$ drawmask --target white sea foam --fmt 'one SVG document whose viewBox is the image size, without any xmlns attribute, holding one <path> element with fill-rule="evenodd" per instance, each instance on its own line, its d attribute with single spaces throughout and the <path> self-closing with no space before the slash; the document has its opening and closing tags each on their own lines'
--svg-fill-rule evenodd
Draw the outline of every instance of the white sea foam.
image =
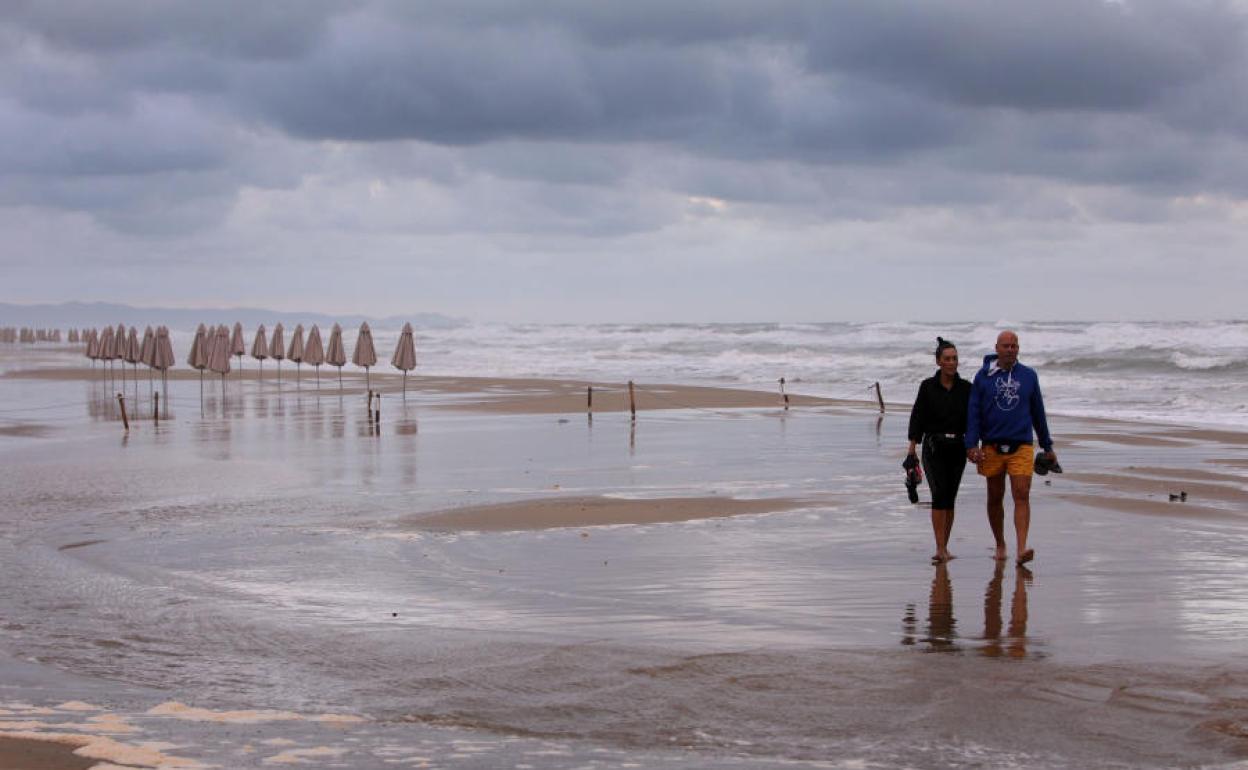
<svg viewBox="0 0 1248 770">
<path fill-rule="evenodd" d="M 1183 423 L 1248 427 L 1242 394 L 1248 375 L 1248 322 L 1071 322 L 999 323 L 976 323 L 622 324 L 577 325 L 471 324 L 449 329 L 417 330 L 418 374 L 499 377 L 559 377 L 600 380 L 730 385 L 773 389 L 781 376 L 787 379 L 790 392 L 858 399 L 868 399 L 871 383 L 880 382 L 887 400 L 906 402 L 912 398 L 919 381 L 934 371 L 932 352 L 938 334 L 959 344 L 963 376 L 971 377 L 1003 326 L 1019 330 L 1023 360 L 1040 370 L 1048 407 L 1054 414 L 1084 414 Z M 399 329 L 373 329 L 382 372 L 398 339 Z M 172 333 L 180 367 L 193 336 L 189 329 Z M 356 329 L 343 329 L 347 350 L 353 348 Z M 259 362 L 244 357 L 243 366 L 253 370 Z M 274 361 L 266 361 L 265 371 L 275 371 Z"/>
</svg>

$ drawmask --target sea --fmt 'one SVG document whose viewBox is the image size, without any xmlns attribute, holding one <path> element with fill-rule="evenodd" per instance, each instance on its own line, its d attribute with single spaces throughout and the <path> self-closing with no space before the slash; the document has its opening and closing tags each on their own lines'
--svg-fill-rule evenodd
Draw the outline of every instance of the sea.
<svg viewBox="0 0 1248 770">
<path fill-rule="evenodd" d="M 1012 328 L 1020 334 L 1020 360 L 1040 371 L 1048 409 L 1059 414 L 1213 426 L 1248 427 L 1248 402 L 1244 387 L 1248 373 L 1248 321 L 1186 322 L 1022 322 L 1005 319 L 989 323 L 646 324 L 630 325 L 472 325 L 420 336 L 424 372 L 439 374 L 583 377 L 618 381 L 629 379 L 775 389 L 781 376 L 792 391 L 848 399 L 873 398 L 872 385 L 878 382 L 887 401 L 910 402 L 917 389 L 917 379 L 935 370 L 933 353 L 939 336 L 958 344 L 963 377 L 973 377 L 1001 329 Z"/>
<path fill-rule="evenodd" d="M 1003 319 L 990 322 L 962 322 L 635 324 L 510 324 L 466 323 L 453 328 L 417 329 L 418 374 L 461 376 L 574 378 L 613 382 L 701 384 L 776 390 L 782 377 L 789 392 L 857 400 L 873 399 L 877 381 L 887 402 L 911 402 L 919 380 L 935 370 L 933 353 L 938 335 L 958 344 L 963 377 L 972 378 L 1002 328 L 1016 329 L 1020 337 L 1020 360 L 1040 371 L 1047 407 L 1052 413 L 1211 427 L 1248 427 L 1248 403 L 1244 387 L 1248 373 L 1248 321 L 1154 322 L 1031 322 Z M 399 329 L 373 329 L 383 372 L 398 337 Z M 173 335 L 180 359 L 189 348 L 193 330 L 179 330 Z M 353 348 L 355 329 L 345 331 L 348 353 Z"/>
</svg>

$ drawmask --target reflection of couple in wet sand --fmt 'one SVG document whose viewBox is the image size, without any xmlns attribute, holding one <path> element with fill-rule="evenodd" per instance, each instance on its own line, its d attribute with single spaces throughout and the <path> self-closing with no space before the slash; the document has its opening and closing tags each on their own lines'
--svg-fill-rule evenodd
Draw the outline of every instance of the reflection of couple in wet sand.
<svg viewBox="0 0 1248 770">
<path fill-rule="evenodd" d="M 1027 590 L 1032 581 L 1032 573 L 1025 567 L 1016 567 L 1008 619 L 1004 636 L 1002 610 L 1004 587 L 1005 564 L 998 560 L 984 594 L 984 617 L 981 652 L 984 656 L 1021 658 L 1026 656 L 1026 631 L 1028 616 Z M 915 605 L 908 605 L 903 620 L 903 635 L 901 643 L 905 645 L 926 644 L 930 651 L 956 651 L 960 649 L 956 629 L 957 623 L 953 613 L 953 593 L 946 563 L 937 563 L 930 590 L 927 623 L 920 637 Z"/>
<path fill-rule="evenodd" d="M 994 558 L 1001 562 L 1008 557 L 1004 534 L 1004 499 L 1007 481 L 1013 502 L 1018 566 L 1033 560 L 1035 553 L 1027 544 L 1030 522 L 1030 492 L 1034 462 L 1033 435 L 1040 445 L 1045 463 L 1060 472 L 1047 424 L 1038 377 L 1032 369 L 1018 362 L 1018 334 L 1008 330 L 998 334 L 994 355 L 985 356 L 983 365 L 970 383 L 958 376 L 958 348 L 939 336 L 935 355 L 939 370 L 921 384 L 910 416 L 906 468 L 913 466 L 921 445 L 921 460 L 931 494 L 931 521 L 937 547 L 932 560 L 940 564 L 954 558 L 947 548 L 955 514 L 955 501 L 967 461 L 974 463 L 987 482 L 987 515 L 995 542 Z"/>
</svg>

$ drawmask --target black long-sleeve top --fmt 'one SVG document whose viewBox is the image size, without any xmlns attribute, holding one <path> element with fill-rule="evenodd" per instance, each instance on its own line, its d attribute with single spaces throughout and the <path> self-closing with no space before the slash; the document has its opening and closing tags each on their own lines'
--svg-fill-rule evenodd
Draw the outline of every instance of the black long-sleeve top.
<svg viewBox="0 0 1248 770">
<path fill-rule="evenodd" d="M 926 434 L 964 434 L 967 426 L 968 404 L 972 387 L 970 382 L 956 375 L 951 388 L 947 389 L 941 384 L 939 370 L 935 375 L 923 381 L 920 386 L 910 417 L 908 433 L 909 441 L 920 442 Z"/>
</svg>

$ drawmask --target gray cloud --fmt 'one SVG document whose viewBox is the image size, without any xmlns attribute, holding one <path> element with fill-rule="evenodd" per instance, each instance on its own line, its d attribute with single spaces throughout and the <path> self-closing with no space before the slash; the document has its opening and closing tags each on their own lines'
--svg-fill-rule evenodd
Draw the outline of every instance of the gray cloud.
<svg viewBox="0 0 1248 770">
<path fill-rule="evenodd" d="M 1199 228 L 1201 248 L 1217 248 L 1248 193 L 1248 76 L 1244 11 L 1231 1 L 1061 0 L 1040 4 L 957 1 L 885 3 L 816 0 L 583 3 L 332 1 L 148 3 L 141 0 L 13 1 L 0 7 L 0 208 L 109 234 L 99 258 L 124 261 L 144 252 L 143 238 L 185 270 L 213 249 L 312 262 L 363 248 L 371 264 L 388 265 L 394 248 L 436 281 L 461 272 L 437 266 L 439 248 L 514 283 L 504 264 L 555 254 L 643 259 L 678 287 L 682 269 L 750 248 L 801 255 L 802 270 L 817 276 L 830 230 L 880 259 L 941 252 L 947 241 L 979 255 L 976 226 L 1003 244 L 1061 243 L 1088 256 L 1101 252 L 1070 243 L 1110 227 L 1114 243 L 1129 243 L 1128 229 L 1158 223 Z M 764 269 L 745 258 L 733 264 L 732 276 Z M 55 240 L 67 255 L 92 238 Z"/>
</svg>

